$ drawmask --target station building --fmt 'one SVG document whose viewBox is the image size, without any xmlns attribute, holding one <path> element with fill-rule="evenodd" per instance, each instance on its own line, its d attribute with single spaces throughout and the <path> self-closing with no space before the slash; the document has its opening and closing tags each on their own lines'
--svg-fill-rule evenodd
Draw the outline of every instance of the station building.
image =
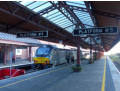
<svg viewBox="0 0 120 91">
<path fill-rule="evenodd" d="M 5 65 L 10 63 L 10 59 L 11 61 L 12 59 L 16 61 L 15 62 L 19 61 L 17 62 L 24 61 L 24 62 L 27 61 L 32 62 L 32 57 L 34 57 L 36 49 L 39 47 L 40 43 L 41 42 L 36 39 L 28 38 L 16 38 L 16 35 L 9 34 L 5 33 L 1 33 L 0 31 L 0 62 L 1 64 L 5 64 Z M 34 47 L 33 45 L 34 43 Z"/>
<path fill-rule="evenodd" d="M 30 91 L 41 91 L 39 90 L 48 91 L 120 91 L 120 73 L 112 62 L 108 56 L 104 56 L 103 53 L 109 51 L 120 39 L 120 31 L 119 27 L 116 27 L 120 25 L 120 2 L 116 2 L 112 1 L 108 2 L 88 1 L 10 1 L 0 2 L 0 32 L 5 32 L 0 34 L 0 69 L 2 64 L 9 65 L 13 62 L 13 64 L 18 62 L 26 64 L 27 63 L 32 63 L 32 57 L 34 57 L 36 49 L 41 45 L 45 43 L 40 41 L 41 40 L 52 42 L 57 43 L 63 42 L 64 45 L 68 45 L 76 47 L 77 51 L 76 56 L 77 54 L 77 59 L 76 64 L 67 64 L 58 66 L 35 72 L 21 76 L 11 79 L 7 79 L 3 81 L 0 81 L 0 91 L 26 91 L 26 89 Z M 41 31 L 48 31 L 49 36 L 45 37 L 38 37 L 34 39 L 28 38 L 16 38 L 16 33 L 21 32 L 26 32 L 28 33 L 33 32 L 37 32 L 36 31 L 40 32 Z M 84 31 L 85 29 L 102 28 L 106 31 L 106 27 L 108 27 L 115 26 L 115 30 L 118 28 L 118 33 L 112 34 L 102 34 L 98 29 L 92 32 L 94 33 L 90 34 L 91 32 L 87 31 L 83 32 L 84 35 L 79 35 L 82 31 L 80 32 L 78 31 L 82 29 Z M 85 55 L 89 55 L 89 60 L 85 64 L 81 58 L 81 47 L 90 51 L 84 53 Z M 3 79 L 6 76 L 12 77 L 9 69 L 9 75 L 5 75 L 1 72 Z M 73 35 L 74 30 L 77 30 L 78 34 L 77 36 Z M 100 60 L 93 60 L 93 57 L 95 57 Z M 75 71 L 82 71 L 76 74 Z M 45 44 L 49 44 L 48 42 Z M 81 66 L 83 70 L 81 70 Z M 120 68 L 120 63 L 119 66 Z"/>
</svg>

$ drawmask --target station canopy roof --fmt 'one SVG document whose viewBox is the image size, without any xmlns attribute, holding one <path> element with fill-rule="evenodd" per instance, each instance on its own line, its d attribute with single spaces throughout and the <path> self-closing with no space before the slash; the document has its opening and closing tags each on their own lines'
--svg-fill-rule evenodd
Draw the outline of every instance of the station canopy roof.
<svg viewBox="0 0 120 91">
<path fill-rule="evenodd" d="M 76 24 L 77 23 L 69 19 L 65 16 L 65 13 L 68 13 L 65 8 L 62 7 L 62 9 L 61 7 L 62 11 L 64 11 L 64 13 L 60 12 L 61 10 L 59 10 L 59 8 L 57 6 L 58 1 L 51 2 L 45 1 L 17 1 L 21 4 L 25 6 L 36 13 L 40 13 L 39 14 L 55 24 L 69 32 L 72 32 L 74 29 Z M 85 9 L 86 7 L 85 3 L 83 2 L 85 1 L 66 1 L 65 3 L 72 9 L 74 13 L 85 26 L 86 28 L 91 27 L 95 26 L 94 25 L 92 20 L 89 14 L 90 13 L 86 11 L 88 10 L 82 11 L 83 10 L 73 9 L 74 8 L 80 8 L 78 7 Z M 47 10 L 44 14 L 44 11 L 51 7 L 53 7 L 53 6 L 55 3 L 57 8 L 52 9 L 54 10 L 48 11 Z"/>
<path fill-rule="evenodd" d="M 85 35 L 78 37 L 73 37 L 72 32 L 76 27 L 83 28 L 89 28 L 106 26 L 104 22 L 103 26 L 97 23 L 101 21 L 105 22 L 103 18 L 96 18 L 98 14 L 97 14 L 94 12 L 96 8 L 103 8 L 104 11 L 106 9 L 106 5 L 104 5 L 104 7 L 99 5 L 97 2 L 79 1 L 18 1 L 14 2 L 10 1 L 12 2 L 0 2 L 0 16 L 2 17 L 0 21 L 1 24 L 5 24 L 7 26 L 3 29 L 5 29 L 5 31 L 0 30 L 0 31 L 14 34 L 17 32 L 22 32 L 39 31 L 48 30 L 48 38 L 38 38 L 40 39 L 58 43 L 62 40 L 65 45 L 77 46 L 78 43 L 80 43 L 83 48 L 90 48 L 92 44 L 93 46 L 93 50 L 96 46 L 97 50 L 103 51 L 103 48 L 107 51 L 114 45 L 110 45 L 106 43 L 108 43 L 104 38 L 108 36 L 97 35 L 93 35 L 91 36 Z M 92 42 L 90 44 L 90 38 L 92 38 Z M 15 31 L 16 28 L 19 28 L 19 30 Z M 111 43 L 113 44 L 113 40 L 111 40 Z M 110 22 L 106 22 L 107 24 Z"/>
</svg>

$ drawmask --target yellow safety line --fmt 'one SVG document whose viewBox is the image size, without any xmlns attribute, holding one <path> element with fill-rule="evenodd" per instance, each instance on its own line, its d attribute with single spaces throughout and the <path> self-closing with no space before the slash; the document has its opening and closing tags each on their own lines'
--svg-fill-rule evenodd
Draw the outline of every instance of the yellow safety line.
<svg viewBox="0 0 120 91">
<path fill-rule="evenodd" d="M 58 69 L 50 71 L 51 72 L 48 72 L 38 75 L 25 79 L 11 83 L 7 84 L 3 86 L 0 86 L 0 88 L 4 88 L 9 86 L 17 84 L 21 82 L 23 82 L 27 80 L 28 80 L 42 76 L 49 74 L 53 72 L 55 72 L 63 69 L 67 67 L 63 67 L 63 68 Z"/>
<path fill-rule="evenodd" d="M 106 77 L 105 79 L 106 73 L 106 57 L 105 57 L 104 70 L 103 76 L 102 85 L 101 91 L 105 91 L 105 81 Z"/>
</svg>

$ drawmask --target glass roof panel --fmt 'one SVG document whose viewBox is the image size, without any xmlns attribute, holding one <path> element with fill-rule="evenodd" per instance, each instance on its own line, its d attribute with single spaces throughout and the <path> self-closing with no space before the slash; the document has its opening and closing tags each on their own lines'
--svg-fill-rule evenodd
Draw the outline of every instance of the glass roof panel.
<svg viewBox="0 0 120 91">
<path fill-rule="evenodd" d="M 83 18 L 84 19 L 85 19 L 88 20 L 86 19 L 91 20 L 91 18 L 90 17 L 86 15 L 82 15 L 81 13 L 81 15 L 77 13 L 78 16 Z"/>
<path fill-rule="evenodd" d="M 64 22 L 62 23 L 57 23 L 58 25 L 66 27 L 71 25 L 71 23 L 69 22 Z"/>
<path fill-rule="evenodd" d="M 69 24 L 73 24 L 71 22 L 64 20 L 65 21 L 60 22 L 62 21 L 60 21 L 56 23 L 62 25 Z"/>
<path fill-rule="evenodd" d="M 66 30 L 72 33 L 75 28 L 75 26 L 71 26 L 71 27 L 66 28 Z"/>
<path fill-rule="evenodd" d="M 84 6 L 84 1 L 67 1 L 67 3 L 71 3 L 78 4 L 83 4 Z"/>
<path fill-rule="evenodd" d="M 41 5 L 42 4 L 46 2 L 42 1 L 40 1 L 42 2 L 38 1 L 34 3 L 33 3 L 28 6 L 26 6 L 30 9 L 32 9 L 36 7 Z"/>
<path fill-rule="evenodd" d="M 74 24 L 72 24 L 70 25 L 65 27 L 64 29 L 67 29 L 69 27 L 74 26 Z"/>
<path fill-rule="evenodd" d="M 62 14 L 56 9 L 48 13 L 41 15 L 44 17 L 48 16 L 47 17 L 47 18 L 51 18 L 60 14 Z"/>
<path fill-rule="evenodd" d="M 31 9 L 33 10 L 49 2 L 44 2 L 39 5 Z"/>
<path fill-rule="evenodd" d="M 22 1 L 20 2 L 19 3 L 25 6 L 35 1 Z"/>
<path fill-rule="evenodd" d="M 60 21 L 51 21 L 54 23 L 63 28 L 64 28 L 71 25 L 72 23 L 71 22 L 66 19 L 68 18 L 64 19 Z"/>
<path fill-rule="evenodd" d="M 50 20 L 53 21 L 58 22 L 62 21 L 66 21 L 67 22 L 68 21 L 66 17 L 61 16 L 61 17 L 53 19 Z"/>
<path fill-rule="evenodd" d="M 59 25 L 60 27 L 62 27 L 63 29 L 66 27 L 66 25 Z M 57 24 L 58 25 L 58 24 Z"/>
<path fill-rule="evenodd" d="M 75 10 L 74 12 L 77 16 L 83 23 L 83 24 L 87 24 L 93 26 L 94 26 L 93 22 L 88 12 L 77 11 Z"/>
<path fill-rule="evenodd" d="M 57 24 L 62 23 L 66 22 L 65 21 L 65 19 L 60 20 L 53 21 L 51 21 Z"/>
<path fill-rule="evenodd" d="M 64 22 L 62 21 L 66 22 L 70 22 L 71 23 L 66 17 L 62 17 L 56 20 L 53 21 L 57 22 L 56 21 L 59 20 L 58 22 Z"/>
<path fill-rule="evenodd" d="M 86 28 L 94 28 L 91 26 L 85 25 Z"/>
<path fill-rule="evenodd" d="M 52 21 L 57 19 L 66 18 L 62 16 L 64 15 L 58 14 L 60 15 L 53 16 L 55 17 L 47 18 Z"/>
<path fill-rule="evenodd" d="M 52 21 L 57 20 L 64 18 L 65 18 L 62 14 L 58 14 L 60 15 L 56 15 L 55 17 L 47 18 Z"/>
<path fill-rule="evenodd" d="M 65 19 L 61 20 L 56 21 L 58 20 L 55 21 L 51 21 L 57 24 L 64 23 L 65 21 Z"/>
<path fill-rule="evenodd" d="M 47 19 L 61 27 L 62 27 L 62 28 L 67 26 L 68 25 L 72 24 L 62 13 L 57 10 L 58 11 L 54 11 L 48 12 L 48 13 L 43 15 L 43 17 L 47 18 Z M 59 12 L 57 13 L 53 14 L 55 13 L 53 12 Z M 67 23 L 69 24 L 65 24 L 65 22 Z M 52 17 L 49 16 L 53 15 L 52 16 Z"/>
<path fill-rule="evenodd" d="M 86 6 L 84 2 L 85 1 L 67 1 L 66 3 L 69 5 L 81 7 L 86 8 Z"/>
<path fill-rule="evenodd" d="M 49 3 L 46 3 L 35 9 L 32 11 L 38 12 L 52 5 L 50 4 L 52 3 L 47 2 Z M 40 2 L 42 1 L 37 1 Z"/>
<path fill-rule="evenodd" d="M 70 32 L 72 32 L 75 27 L 75 25 L 73 25 L 73 23 L 68 19 L 57 9 L 56 9 L 54 10 L 53 10 L 47 13 L 42 15 L 44 17 L 50 21 L 61 27 Z M 52 4 L 50 2 L 46 1 L 35 1 L 37 2 L 33 1 L 21 1 L 23 2 L 18 2 L 21 4 L 25 6 L 35 12 L 39 12 L 51 6 Z M 94 25 L 90 16 L 88 12 L 84 12 L 79 10 L 73 10 L 73 11 L 76 15 L 81 21 L 83 24 L 87 24 L 85 25 L 88 29 L 88 27 L 91 27 L 86 25 L 89 25 L 93 26 Z M 84 2 L 85 1 L 66 1 L 66 4 L 78 7 L 82 7 L 86 8 L 86 6 Z M 58 2 L 57 0 L 56 3 Z"/>
</svg>

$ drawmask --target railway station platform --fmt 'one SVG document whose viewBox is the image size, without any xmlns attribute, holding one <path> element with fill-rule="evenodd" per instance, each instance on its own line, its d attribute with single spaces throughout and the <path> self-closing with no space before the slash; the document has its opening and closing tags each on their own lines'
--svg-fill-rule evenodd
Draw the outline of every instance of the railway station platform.
<svg viewBox="0 0 120 91">
<path fill-rule="evenodd" d="M 9 68 L 10 66 L 14 67 L 23 66 L 30 65 L 34 63 L 32 60 L 31 62 L 28 60 L 16 60 L 15 63 L 10 63 L 10 62 L 5 65 L 6 64 L 0 63 L 0 69 L 5 68 Z"/>
<path fill-rule="evenodd" d="M 13 78 L 11 78 L 3 80 L 0 81 L 0 91 L 120 91 L 120 74 L 117 70 L 114 65 L 108 57 L 107 56 L 107 60 L 104 56 L 102 59 L 96 61 L 92 64 L 83 63 L 81 64 L 82 68 L 82 71 L 80 72 L 72 72 L 71 66 L 72 67 L 73 65 L 66 64 L 64 65 L 58 66 L 54 68 L 51 68 L 28 74 L 21 76 Z"/>
</svg>

